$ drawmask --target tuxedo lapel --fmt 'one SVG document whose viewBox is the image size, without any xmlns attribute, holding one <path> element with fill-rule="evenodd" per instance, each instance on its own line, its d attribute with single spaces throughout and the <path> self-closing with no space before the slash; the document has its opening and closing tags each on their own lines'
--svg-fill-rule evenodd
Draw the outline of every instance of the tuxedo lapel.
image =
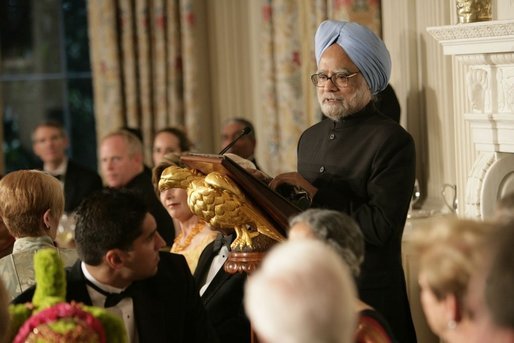
<svg viewBox="0 0 514 343">
<path fill-rule="evenodd" d="M 218 254 L 213 251 L 214 241 L 207 245 L 204 249 L 201 254 L 196 268 L 194 274 L 194 278 L 196 282 L 198 290 L 200 289 L 205 281 L 211 265 L 213 258 Z"/>
<path fill-rule="evenodd" d="M 223 266 L 216 274 L 214 278 L 209 285 L 201 297 L 203 301 L 203 302 L 206 306 L 213 297 L 214 297 L 217 292 L 223 285 L 232 275 L 225 272 Z"/>
<path fill-rule="evenodd" d="M 66 297 L 68 302 L 72 301 L 81 302 L 88 306 L 92 306 L 92 302 L 86 287 L 86 280 L 81 268 L 81 261 L 77 260 L 73 266 L 67 270 L 67 292 Z"/>
</svg>

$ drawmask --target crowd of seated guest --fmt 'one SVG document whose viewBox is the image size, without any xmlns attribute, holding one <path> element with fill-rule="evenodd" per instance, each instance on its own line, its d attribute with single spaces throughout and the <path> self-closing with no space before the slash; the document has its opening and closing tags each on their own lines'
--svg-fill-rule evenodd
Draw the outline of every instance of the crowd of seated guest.
<svg viewBox="0 0 514 343">
<path fill-rule="evenodd" d="M 260 271 L 246 283 L 246 275 L 228 275 L 222 267 L 230 251 L 230 243 L 233 238 L 211 230 L 208 224 L 196 217 L 188 207 L 186 187 L 171 187 L 162 177 L 170 166 L 184 167 L 178 154 L 168 154 L 154 167 L 152 195 L 156 191 L 168 217 L 177 220 L 179 233 L 173 242 L 167 242 L 171 253 L 184 255 L 190 272 L 194 274 L 194 293 L 201 298 L 201 325 L 213 341 L 246 342 L 250 340 L 248 319 L 243 307 L 243 299 L 258 336 L 269 342 L 301 342 L 306 337 L 317 337 L 317 341 L 328 342 L 331 334 L 339 342 L 395 342 L 395 334 L 381 314 L 358 298 L 353 287 L 348 285 L 347 268 L 355 280 L 358 276 L 360 265 L 364 258 L 364 238 L 358 226 L 349 216 L 333 210 L 308 210 L 290 219 L 289 239 L 296 242 L 314 238 L 325 243 L 314 259 L 314 252 L 321 247 L 290 247 L 299 243 L 283 243 L 266 257 Z M 441 222 L 413 239 L 421 257 L 419 279 L 422 305 L 431 329 L 447 342 L 512 342 L 514 338 L 514 304 L 512 300 L 514 277 L 512 270 L 514 235 L 514 192 L 499 200 L 494 221 L 457 220 Z M 34 285 L 32 257 L 36 251 L 48 246 L 57 250 L 67 266 L 77 260 L 76 250 L 57 248 L 54 242 L 59 219 L 63 213 L 66 199 L 61 181 L 49 174 L 34 170 L 10 172 L 0 182 L 0 212 L 4 229 L 0 226 L 0 243 L 14 241 L 12 253 L 0 259 L 0 278 L 7 287 L 7 299 L 12 299 Z M 144 189 L 148 195 L 148 177 L 144 186 L 130 186 L 142 173 L 142 147 L 140 141 L 124 129 L 109 134 L 102 139 L 100 149 L 102 175 L 112 197 L 116 199 L 115 189 Z M 154 147 L 160 147 L 158 153 L 172 149 L 183 152 L 190 150 L 191 144 L 185 135 L 169 140 L 173 133 L 167 128 L 157 132 Z M 300 292 L 314 288 L 332 296 L 332 304 L 324 303 L 322 297 L 311 300 Z M 352 299 L 339 302 L 326 279 L 333 277 L 340 282 L 341 299 L 350 295 Z M 321 318 L 319 322 L 303 314 L 320 308 L 334 315 L 330 318 Z M 298 293 L 286 295 L 275 283 L 295 283 Z M 125 289 L 111 280 L 103 284 L 109 291 Z M 125 322 L 133 339 L 138 333 L 137 324 Z M 77 296 L 78 301 L 97 302 L 97 296 L 87 287 L 91 300 Z M 324 256 L 328 268 L 320 268 L 316 258 Z M 333 254 L 330 249 L 338 253 L 340 261 L 332 266 Z M 84 212 L 84 208 L 78 219 L 82 223 L 79 232 L 84 231 Z M 281 318 L 285 310 L 296 315 L 286 319 Z M 0 319 L 2 315 L 2 287 L 0 283 Z M 344 307 L 346 314 L 332 305 L 350 304 Z M 289 325 L 304 338 L 285 330 Z M 128 284 L 140 282 L 139 278 L 129 279 Z M 162 244 L 154 243 L 154 250 L 161 250 Z M 137 206 L 145 209 L 149 204 L 145 201 Z M 101 242 L 99 230 L 93 238 Z M 163 232 L 174 230 L 171 223 Z M 114 167 L 116 158 L 124 163 Z M 179 147 L 165 147 L 170 142 Z M 88 257 L 81 252 L 82 261 Z M 0 324 L 0 338 L 4 328 Z M 189 340 L 184 332 L 183 341 Z M 96 279 L 90 273 L 87 278 Z M 300 257 L 302 248 L 305 256 Z M 280 275 L 275 271 L 282 268 Z"/>
<path fill-rule="evenodd" d="M 510 194 L 499 201 L 495 222 L 488 222 L 458 219 L 439 223 L 414 239 L 417 250 L 421 253 L 420 272 L 419 278 L 422 304 L 431 329 L 448 343 L 461 341 L 478 342 L 492 339 L 496 342 L 512 342 L 514 335 L 514 316 L 509 296 L 513 292 L 512 251 L 511 247 L 514 242 L 514 225 L 512 219 L 512 199 L 514 195 Z M 0 207 L 0 212 L 8 230 L 16 239 L 13 253 L 0 261 L 1 275 L 9 290 L 9 298 L 16 296 L 34 283 L 33 277 L 17 283 L 14 288 L 9 285 L 22 274 L 18 266 L 10 262 L 22 261 L 17 256 L 20 252 L 21 243 L 25 242 L 30 255 L 43 247 L 56 248 L 53 242 L 59 218 L 63 211 L 64 201 L 62 189 L 57 179 L 43 172 L 33 170 L 11 172 L 0 181 L 0 197 L 4 200 Z M 308 210 L 291 219 L 289 234 L 291 240 L 302 241 L 306 238 L 314 238 L 326 243 L 323 250 L 333 250 L 339 253 L 339 264 L 347 265 L 354 278 L 358 276 L 359 265 L 362 261 L 364 248 L 362 234 L 354 221 L 340 212 L 328 210 Z M 277 307 L 283 300 L 285 308 L 291 308 L 293 301 L 298 304 L 298 316 L 287 320 L 298 322 L 285 324 L 298 326 L 297 331 L 309 337 L 305 330 L 315 330 L 315 324 L 301 316 L 302 306 L 313 306 L 305 296 L 291 297 L 273 301 L 262 299 L 280 291 L 275 289 L 273 283 L 252 281 L 247 284 L 247 309 L 257 334 L 271 342 L 285 342 L 295 336 L 272 327 L 281 323 L 274 315 L 280 313 Z M 353 299 L 344 303 L 351 303 L 352 317 L 358 324 L 352 328 L 351 342 L 394 342 L 394 333 L 380 315 L 369 306 L 357 299 L 354 291 L 349 291 Z M 300 258 L 290 258 L 299 270 L 289 272 L 285 263 L 280 276 L 285 284 L 294 279 L 298 289 L 307 282 L 293 273 L 306 273 L 318 282 L 331 273 L 318 268 L 315 274 Z M 267 265 L 280 269 L 282 259 L 271 253 L 265 260 L 261 271 L 257 273 L 255 279 L 275 276 Z M 161 180 L 162 173 L 171 165 L 182 165 L 177 154 L 157 166 L 154 180 Z M 207 245 L 203 245 L 189 262 L 198 264 L 201 253 L 213 249 L 214 239 L 223 235 L 209 231 L 212 238 Z M 222 338 L 221 324 L 211 320 L 217 313 L 208 311 L 207 327 L 213 324 L 217 337 Z M 69 266 L 76 258 L 76 253 L 69 249 L 58 249 Z M 205 273 L 201 278 L 195 278 L 195 293 L 202 295 L 202 285 L 208 289 Z M 187 207 L 187 192 L 183 189 L 178 189 L 183 193 L 176 205 L 191 212 Z M 243 299 L 243 291 L 238 292 L 225 286 L 230 292 L 225 298 Z M 321 282 L 316 288 L 331 295 L 327 282 Z M 169 190 L 164 184 L 156 186 L 162 194 Z M 339 341 L 343 343 L 348 335 L 338 332 Z M 330 335 L 330 321 L 322 332 Z M 202 305 L 207 308 L 209 300 L 202 298 Z M 228 342 L 242 342 L 243 340 L 221 339 Z M 79 223 L 84 219 L 84 213 L 79 212 Z M 331 307 L 323 306 L 328 312 L 337 311 Z M 245 278 L 238 281 L 241 289 L 245 282 Z M 15 266 L 14 270 L 8 272 L 6 266 Z M 373 330 L 362 330 L 366 325 Z M 162 196 L 163 202 L 171 196 Z M 95 237 L 98 244 L 99 231 Z M 214 274 L 220 271 L 220 264 Z M 136 206 L 145 208 L 143 203 Z M 306 253 L 311 259 L 314 255 Z M 264 321 L 265 314 L 270 316 Z"/>
</svg>

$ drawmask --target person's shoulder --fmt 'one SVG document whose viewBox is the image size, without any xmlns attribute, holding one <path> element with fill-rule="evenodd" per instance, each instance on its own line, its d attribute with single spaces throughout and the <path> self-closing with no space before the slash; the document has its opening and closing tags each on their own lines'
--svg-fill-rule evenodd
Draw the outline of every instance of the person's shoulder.
<svg viewBox="0 0 514 343">
<path fill-rule="evenodd" d="M 167 252 L 160 251 L 159 254 L 160 259 L 159 264 L 159 271 L 168 272 L 188 272 L 189 270 L 186 260 L 183 255 Z"/>
<path fill-rule="evenodd" d="M 99 174 L 95 171 L 94 170 L 89 168 L 78 162 L 71 159 L 69 159 L 68 162 L 67 169 L 67 173 L 78 173 L 94 178 L 100 178 Z"/>
<path fill-rule="evenodd" d="M 153 186 L 151 178 L 148 174 L 143 171 L 142 172 L 134 176 L 124 187 L 125 188 L 138 191 L 141 193 L 145 193 L 149 191 L 150 189 L 153 193 Z"/>
<path fill-rule="evenodd" d="M 86 173 L 98 174 L 94 171 L 94 170 L 72 159 L 68 159 L 67 169 L 69 170 L 73 170 L 80 171 Z"/>
<path fill-rule="evenodd" d="M 377 131 L 379 131 L 384 135 L 400 138 L 403 138 L 412 140 L 410 133 L 401 125 L 390 118 L 381 113 L 377 111 L 374 115 L 370 117 L 368 124 L 376 127 Z"/>
</svg>

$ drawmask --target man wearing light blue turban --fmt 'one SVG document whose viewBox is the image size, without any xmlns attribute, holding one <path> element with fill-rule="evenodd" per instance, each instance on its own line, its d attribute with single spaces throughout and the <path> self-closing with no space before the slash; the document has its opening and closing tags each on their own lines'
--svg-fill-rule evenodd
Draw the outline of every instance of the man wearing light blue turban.
<svg viewBox="0 0 514 343">
<path fill-rule="evenodd" d="M 384 42 L 367 28 L 355 23 L 329 20 L 320 24 L 315 37 L 315 49 L 318 71 L 310 77 L 316 88 L 321 110 L 326 118 L 308 129 L 301 135 L 298 145 L 298 171 L 281 174 L 272 180 L 269 186 L 275 189 L 284 182 L 304 189 L 311 199 L 311 207 L 334 209 L 349 214 L 358 222 L 365 239 L 365 258 L 358 281 L 359 294 L 362 300 L 372 306 L 386 318 L 399 342 L 417 342 L 410 311 L 401 259 L 401 240 L 415 180 L 415 148 L 412 136 L 398 124 L 376 109 L 375 96 L 387 86 L 391 71 L 391 59 Z"/>
<path fill-rule="evenodd" d="M 317 64 L 319 65 L 321 56 L 326 49 L 334 44 L 341 46 L 349 57 L 360 71 L 373 95 L 375 95 L 386 88 L 391 74 L 391 62 L 390 55 L 383 41 L 367 28 L 356 23 L 336 21 L 329 20 L 322 23 L 317 30 L 315 40 L 315 51 Z"/>
</svg>

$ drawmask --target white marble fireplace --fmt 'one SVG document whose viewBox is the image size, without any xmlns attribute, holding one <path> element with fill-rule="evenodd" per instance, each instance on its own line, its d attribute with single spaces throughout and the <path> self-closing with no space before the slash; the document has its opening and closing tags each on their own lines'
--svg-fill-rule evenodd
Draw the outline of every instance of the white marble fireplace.
<svg viewBox="0 0 514 343">
<path fill-rule="evenodd" d="M 452 62 L 454 117 L 464 119 L 455 123 L 456 142 L 455 146 L 456 168 L 464 171 L 457 177 L 465 189 L 463 199 L 465 204 L 459 203 L 459 214 L 466 217 L 485 218 L 492 216 L 496 201 L 506 193 L 514 191 L 514 20 L 504 20 L 477 23 L 432 27 L 426 29 L 442 46 L 444 55 L 454 56 Z M 461 165 L 464 160 L 473 160 L 471 168 Z"/>
</svg>

